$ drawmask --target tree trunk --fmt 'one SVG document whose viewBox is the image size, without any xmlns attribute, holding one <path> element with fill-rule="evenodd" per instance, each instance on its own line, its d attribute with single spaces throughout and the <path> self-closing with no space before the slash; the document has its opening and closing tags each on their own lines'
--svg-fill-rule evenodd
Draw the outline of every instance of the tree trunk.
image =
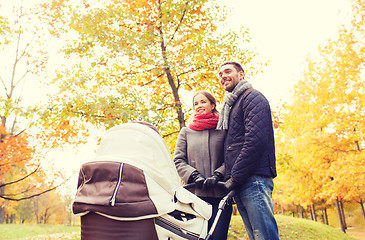
<svg viewBox="0 0 365 240">
<path fill-rule="evenodd" d="M 36 220 L 37 224 L 40 224 L 41 221 L 39 217 L 38 204 L 38 199 L 37 197 L 32 199 L 34 208 L 34 213 L 36 217 Z"/>
<path fill-rule="evenodd" d="M 340 204 L 338 198 L 338 196 L 335 201 L 337 211 L 338 219 L 340 225 L 340 229 L 345 233 L 346 233 L 345 227 L 343 223 L 341 210 L 340 208 Z"/>
<path fill-rule="evenodd" d="M 313 203 L 311 206 L 311 220 L 317 221 L 317 219 L 315 210 L 315 206 Z"/>
<path fill-rule="evenodd" d="M 298 218 L 299 218 L 299 206 L 297 205 L 295 205 L 295 213 Z"/>
<path fill-rule="evenodd" d="M 0 224 L 3 224 L 5 219 L 5 215 L 4 202 L 0 205 Z M 0 188 L 0 195 L 3 195 L 4 193 L 4 188 Z"/>
<path fill-rule="evenodd" d="M 47 224 L 48 222 L 49 216 L 48 211 L 49 213 L 49 208 L 46 208 L 44 212 L 43 219 L 43 224 Z"/>
<path fill-rule="evenodd" d="M 324 224 L 328 225 L 328 218 L 326 206 L 325 208 L 324 206 L 323 213 Z"/>
<path fill-rule="evenodd" d="M 362 210 L 362 214 L 365 221 L 365 212 L 364 205 L 363 205 L 364 203 L 361 198 L 359 203 L 360 205 Z"/>
<path fill-rule="evenodd" d="M 164 37 L 164 32 L 162 31 L 162 27 L 160 23 L 157 27 L 159 31 L 160 35 L 161 52 L 162 54 L 164 65 L 164 70 L 170 86 L 171 87 L 175 103 L 174 102 L 177 114 L 180 127 L 180 129 L 184 127 L 185 127 L 185 123 L 184 114 L 182 110 L 180 98 L 178 92 L 178 90 L 179 84 L 175 84 L 174 78 L 171 73 L 170 65 L 168 61 L 166 47 Z M 161 17 L 162 15 L 162 11 L 161 4 L 159 4 L 159 13 Z"/>
<path fill-rule="evenodd" d="M 0 224 L 3 224 L 5 220 L 5 214 L 4 201 L 0 206 Z M 1 123 L 2 127 L 6 128 L 5 127 L 6 118 L 3 115 L 1 118 Z M 0 187 L 0 196 L 3 196 L 5 192 L 3 191 L 5 191 L 4 187 Z M 2 133 L 0 136 L 0 142 L 3 142 L 3 139 L 5 136 L 4 137 Z M 1 180 L 0 182 L 0 186 L 2 184 Z"/>
<path fill-rule="evenodd" d="M 343 202 L 341 199 L 339 202 L 342 216 L 343 224 L 345 228 L 346 230 L 347 228 L 347 227 L 345 215 L 344 211 Z"/>
</svg>

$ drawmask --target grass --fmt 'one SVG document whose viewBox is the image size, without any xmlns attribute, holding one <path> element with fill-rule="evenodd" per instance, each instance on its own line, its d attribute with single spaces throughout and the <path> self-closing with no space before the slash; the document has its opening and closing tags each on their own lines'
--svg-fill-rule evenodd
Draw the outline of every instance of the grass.
<svg viewBox="0 0 365 240">
<path fill-rule="evenodd" d="M 3 240 L 28 239 L 26 240 L 35 239 L 75 239 L 80 239 L 80 227 L 75 227 L 60 225 L 54 225 L 32 224 L 0 224 L 0 239 Z M 73 235 L 78 235 L 74 238 L 69 237 Z"/>
<path fill-rule="evenodd" d="M 282 240 L 312 240 L 353 240 L 355 239 L 346 234 L 339 230 L 327 225 L 317 222 L 305 219 L 295 218 L 287 216 L 279 215 L 275 215 L 278 224 L 279 232 L 279 238 Z M 244 229 L 244 226 L 241 218 L 238 214 L 238 216 L 233 216 L 232 219 L 229 233 L 228 240 L 241 240 L 248 239 Z"/>
<path fill-rule="evenodd" d="M 355 239 L 339 230 L 321 223 L 308 220 L 279 215 L 275 215 L 278 223 L 280 239 L 285 240 L 293 239 L 298 240 L 353 240 Z M 2 224 L 0 227 L 0 240 L 39 240 L 63 239 L 80 240 L 80 227 L 73 227 L 58 225 L 15 224 Z M 243 223 L 240 216 L 233 216 L 232 219 L 229 233 L 228 240 L 241 240 L 248 239 L 244 229 Z"/>
</svg>

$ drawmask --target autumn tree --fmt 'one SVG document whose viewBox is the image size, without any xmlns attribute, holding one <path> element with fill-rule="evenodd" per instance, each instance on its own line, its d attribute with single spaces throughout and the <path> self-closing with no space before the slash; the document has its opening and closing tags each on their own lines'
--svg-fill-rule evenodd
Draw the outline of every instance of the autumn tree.
<svg viewBox="0 0 365 240">
<path fill-rule="evenodd" d="M 92 123 L 96 126 L 110 127 L 116 124 L 132 120 L 144 120 L 155 124 L 165 136 L 174 135 L 185 125 L 186 114 L 189 109 L 184 100 L 184 92 L 207 88 L 221 100 L 223 93 L 216 77 L 220 64 L 227 60 L 235 59 L 243 64 L 249 76 L 255 74 L 260 65 L 255 59 L 256 54 L 245 46 L 249 40 L 247 31 L 233 32 L 224 27 L 219 28 L 223 23 L 228 10 L 217 1 L 199 0 L 187 1 L 165 0 L 121 1 L 123 0 L 96 1 L 83 1 L 78 4 L 65 0 L 43 5 L 46 12 L 52 11 L 52 17 L 46 18 L 52 26 L 62 26 L 62 29 L 52 29 L 61 39 L 64 34 L 72 38 L 63 50 L 67 61 L 74 63 L 58 71 L 54 83 L 59 86 L 60 92 L 47 107 L 51 109 L 52 119 L 65 117 L 81 119 Z"/>
<path fill-rule="evenodd" d="M 65 207 L 66 203 L 63 199 L 62 195 L 56 190 L 56 191 L 49 192 L 33 198 L 29 200 L 32 206 L 33 211 L 32 213 L 34 218 L 37 224 L 64 224 L 67 212 Z"/>
<path fill-rule="evenodd" d="M 44 130 L 42 134 L 37 134 L 34 128 L 35 124 L 37 105 L 34 101 L 40 94 L 31 93 L 36 90 L 48 59 L 48 55 L 44 51 L 42 30 L 38 29 L 35 12 L 23 6 L 21 1 L 9 1 L 5 3 L 1 2 L 1 7 L 9 11 L 1 11 L 8 14 L 0 17 L 0 49 L 1 53 L 0 94 L 0 147 L 1 151 L 0 160 L 0 223 L 4 222 L 6 207 L 9 213 L 17 206 L 15 202 L 36 196 L 54 189 L 57 185 L 52 185 L 60 175 L 55 175 L 50 171 L 52 164 L 47 163 L 45 153 L 49 149 L 40 149 L 35 142 L 48 142 L 42 136 L 48 131 Z M 31 87 L 31 91 L 26 91 Z M 31 105 L 33 101 L 35 106 Z"/>
<path fill-rule="evenodd" d="M 365 124 L 363 120 L 365 113 L 364 52 L 365 48 L 364 35 L 365 1 L 353 1 L 353 17 L 351 21 L 340 28 L 337 36 L 329 40 L 327 44 L 320 47 L 318 55 L 307 59 L 307 68 L 294 88 L 293 101 L 285 107 L 285 112 L 279 135 L 279 141 L 283 144 L 279 150 L 283 154 L 287 154 L 292 157 L 284 164 L 286 171 L 283 179 L 291 179 L 291 185 L 281 182 L 283 188 L 302 203 L 326 202 L 328 204 L 337 204 L 341 229 L 345 231 L 345 225 L 343 210 L 341 206 L 342 201 L 351 201 L 363 199 L 365 194 L 364 188 L 365 180 L 365 159 L 364 155 L 365 143 Z"/>
</svg>

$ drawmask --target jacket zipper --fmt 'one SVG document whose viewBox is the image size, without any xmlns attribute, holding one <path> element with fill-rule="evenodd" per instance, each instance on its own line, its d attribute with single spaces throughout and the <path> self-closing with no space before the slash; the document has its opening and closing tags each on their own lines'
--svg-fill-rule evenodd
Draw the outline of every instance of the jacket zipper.
<svg viewBox="0 0 365 240">
<path fill-rule="evenodd" d="M 114 206 L 115 204 L 117 192 L 121 183 L 122 173 L 123 168 L 123 164 L 122 162 L 119 170 L 119 172 L 118 181 L 112 196 L 111 200 L 109 201 L 109 205 Z"/>
</svg>

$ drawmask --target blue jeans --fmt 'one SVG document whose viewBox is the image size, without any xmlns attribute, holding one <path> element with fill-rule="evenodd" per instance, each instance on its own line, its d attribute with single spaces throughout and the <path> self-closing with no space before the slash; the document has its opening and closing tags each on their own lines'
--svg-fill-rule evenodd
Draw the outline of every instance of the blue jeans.
<svg viewBox="0 0 365 240">
<path fill-rule="evenodd" d="M 250 240 L 278 240 L 279 238 L 277 224 L 274 215 L 272 200 L 272 193 L 274 185 L 271 178 L 259 176 L 253 176 L 248 179 L 247 182 L 238 188 L 234 199 L 237 205 L 238 210 L 244 223 L 248 236 Z"/>
<path fill-rule="evenodd" d="M 232 214 L 232 204 L 227 204 L 221 214 L 216 226 L 210 239 L 211 240 L 223 240 L 227 239 L 227 236 L 229 228 L 231 218 Z M 213 198 L 202 197 L 203 200 L 211 204 L 212 206 L 212 215 L 209 221 L 208 222 L 208 232 L 210 231 L 213 223 L 217 214 L 219 203 L 221 199 Z"/>
</svg>

